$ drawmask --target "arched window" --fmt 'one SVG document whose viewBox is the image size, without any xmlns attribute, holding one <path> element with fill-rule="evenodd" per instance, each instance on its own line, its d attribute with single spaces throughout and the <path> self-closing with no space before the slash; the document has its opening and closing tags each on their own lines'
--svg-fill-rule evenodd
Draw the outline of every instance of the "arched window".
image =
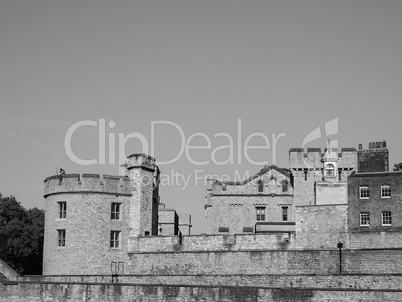
<svg viewBox="0 0 402 302">
<path fill-rule="evenodd" d="M 286 181 L 282 181 L 282 192 L 288 192 L 288 182 Z"/>
<path fill-rule="evenodd" d="M 258 192 L 264 192 L 264 183 L 261 181 L 259 181 L 257 185 L 258 185 Z"/>
<path fill-rule="evenodd" d="M 325 175 L 328 176 L 335 176 L 335 168 L 333 164 L 328 164 L 326 167 L 326 171 Z"/>
</svg>

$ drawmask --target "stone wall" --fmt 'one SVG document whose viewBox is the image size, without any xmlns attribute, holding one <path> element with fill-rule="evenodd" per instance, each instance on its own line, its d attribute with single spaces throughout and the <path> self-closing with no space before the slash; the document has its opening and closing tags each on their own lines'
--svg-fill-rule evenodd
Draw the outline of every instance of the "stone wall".
<svg viewBox="0 0 402 302">
<path fill-rule="evenodd" d="M 237 275 L 229 274 L 227 275 L 221 274 L 215 275 L 120 275 L 117 283 L 125 284 L 183 285 L 198 286 L 206 285 L 211 286 L 237 286 L 260 287 L 299 288 L 318 288 L 357 289 L 391 289 L 402 290 L 402 274 L 381 274 L 377 275 L 367 274 L 327 275 L 305 274 L 284 275 L 282 274 L 248 274 Z M 24 276 L 19 278 L 19 281 L 45 282 L 68 283 L 111 283 L 113 277 L 101 275 L 75 276 L 71 275 L 65 276 L 53 275 L 55 276 Z"/>
<path fill-rule="evenodd" d="M 315 205 L 340 204 L 348 204 L 347 197 L 347 182 L 336 182 L 316 182 L 315 187 Z"/>
<path fill-rule="evenodd" d="M 339 270 L 339 252 L 336 248 L 332 250 L 283 250 L 257 251 L 183 252 L 179 253 L 175 252 L 129 253 L 130 260 L 126 265 L 126 274 L 147 274 L 162 275 L 171 274 L 175 275 L 200 274 L 337 274 Z M 349 274 L 363 274 L 400 273 L 402 269 L 402 249 L 368 249 L 354 250 L 344 249 L 342 253 L 342 271 Z"/>
<path fill-rule="evenodd" d="M 265 208 L 265 219 L 262 221 L 271 222 L 282 222 L 282 207 L 288 207 L 288 221 L 293 222 L 294 220 L 293 195 L 268 195 L 264 194 L 246 195 L 237 195 L 215 194 L 209 197 L 207 208 L 207 220 L 208 234 L 217 234 L 219 230 L 219 227 L 229 227 L 229 234 L 239 234 L 243 233 L 243 227 L 254 229 L 255 223 L 257 222 L 256 211 L 256 207 L 261 207 Z"/>
<path fill-rule="evenodd" d="M 67 274 L 71 273 L 80 274 L 109 274 L 111 261 L 126 261 L 127 257 L 129 229 L 129 196 L 94 193 L 84 193 L 61 193 L 48 196 L 45 201 L 46 212 L 45 219 L 44 248 L 43 274 Z M 116 220 L 111 220 L 111 202 L 121 203 L 121 218 Z M 120 238 L 119 247 L 111 250 L 110 243 L 110 231 L 120 231 Z M 65 201 L 67 205 L 66 219 L 59 219 L 59 201 Z M 58 239 L 58 230 L 66 230 L 65 246 L 59 246 Z"/>
<path fill-rule="evenodd" d="M 347 211 L 348 205 L 318 205 L 316 206 L 304 206 L 296 207 L 296 239 L 297 248 L 311 249 L 332 248 L 336 248 L 340 238 L 345 243 L 344 247 L 347 247 Z"/>
<path fill-rule="evenodd" d="M 264 301 L 282 302 L 293 301 L 325 301 L 329 300 L 344 301 L 401 301 L 401 290 L 391 290 L 383 289 L 379 290 L 365 289 L 361 290 L 353 289 L 311 288 L 269 288 L 230 286 L 185 286 L 163 285 L 123 285 L 119 284 L 57 283 L 46 282 L 42 283 L 29 282 L 21 283 L 16 285 L 0 286 L 0 302 L 22 302 L 61 301 L 65 302 L 76 301 L 119 302 L 132 302 L 179 301 L 218 301 L 222 302 L 243 301 L 257 302 Z"/>
<path fill-rule="evenodd" d="M 130 251 L 135 252 L 175 251 L 179 252 L 188 251 L 196 252 L 201 251 L 244 250 L 248 250 L 287 249 L 295 248 L 295 240 L 294 235 L 289 237 L 289 242 L 283 242 L 283 234 L 252 234 L 248 235 L 244 234 L 239 234 L 235 235 L 204 235 L 182 236 L 182 244 L 178 244 L 179 239 L 178 236 L 174 237 L 163 236 L 130 238 L 131 246 Z"/>
</svg>

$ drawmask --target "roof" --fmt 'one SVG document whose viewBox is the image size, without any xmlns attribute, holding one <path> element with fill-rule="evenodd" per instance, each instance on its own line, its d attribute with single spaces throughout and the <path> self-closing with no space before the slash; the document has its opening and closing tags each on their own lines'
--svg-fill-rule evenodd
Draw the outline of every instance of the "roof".
<svg viewBox="0 0 402 302">
<path fill-rule="evenodd" d="M 364 177 L 375 177 L 394 176 L 402 176 L 402 171 L 395 171 L 387 172 L 389 171 L 385 171 L 383 172 L 364 172 L 366 173 L 358 172 L 353 172 L 349 177 L 363 178 Z"/>
<path fill-rule="evenodd" d="M 242 185 L 246 184 L 251 181 L 255 179 L 269 171 L 273 169 L 284 175 L 289 178 L 290 176 L 290 174 L 288 170 L 286 169 L 280 168 L 275 165 L 271 165 L 263 168 L 261 171 L 245 180 L 242 182 L 229 182 L 231 181 L 225 182 L 228 185 Z"/>
</svg>

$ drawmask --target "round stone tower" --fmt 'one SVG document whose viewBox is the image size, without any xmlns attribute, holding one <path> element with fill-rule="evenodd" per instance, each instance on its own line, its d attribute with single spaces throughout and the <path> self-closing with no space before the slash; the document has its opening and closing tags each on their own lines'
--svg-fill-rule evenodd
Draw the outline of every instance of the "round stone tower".
<svg viewBox="0 0 402 302">
<path fill-rule="evenodd" d="M 158 193 L 157 170 L 153 158 L 143 154 L 135 154 L 128 157 L 124 170 L 124 175 L 118 176 L 91 174 L 68 174 L 61 176 L 56 175 L 46 178 L 44 184 L 45 210 L 45 228 L 43 270 L 43 275 L 76 274 L 111 274 L 112 262 L 118 263 L 121 275 L 124 263 L 128 263 L 129 238 L 147 235 L 157 235 L 157 210 L 158 196 L 153 196 Z"/>
</svg>

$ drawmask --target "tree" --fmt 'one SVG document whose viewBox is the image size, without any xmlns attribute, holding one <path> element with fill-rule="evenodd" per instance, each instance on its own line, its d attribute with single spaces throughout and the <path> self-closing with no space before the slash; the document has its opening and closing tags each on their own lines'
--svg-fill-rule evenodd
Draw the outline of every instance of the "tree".
<svg viewBox="0 0 402 302">
<path fill-rule="evenodd" d="M 401 163 L 395 164 L 394 165 L 393 171 L 402 171 L 402 161 Z"/>
<path fill-rule="evenodd" d="M 42 274 L 43 245 L 44 225 L 44 211 L 36 208 L 25 210 L 17 200 L 13 196 L 4 198 L 0 192 L 0 234 L 7 238 L 7 263 L 16 270 L 20 274 Z"/>
</svg>

